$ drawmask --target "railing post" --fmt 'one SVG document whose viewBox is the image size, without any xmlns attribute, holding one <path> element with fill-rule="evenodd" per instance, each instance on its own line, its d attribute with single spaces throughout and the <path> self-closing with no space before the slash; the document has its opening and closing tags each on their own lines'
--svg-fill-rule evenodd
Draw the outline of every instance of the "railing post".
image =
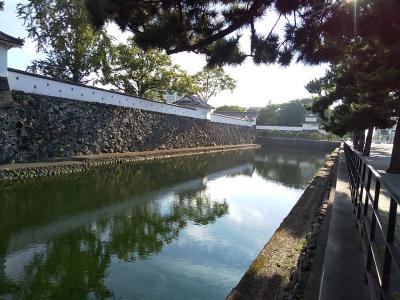
<svg viewBox="0 0 400 300">
<path fill-rule="evenodd" d="M 375 191 L 373 203 L 372 213 L 371 222 L 371 226 L 370 230 L 369 237 L 371 244 L 375 239 L 375 231 L 377 223 L 376 217 L 375 213 L 378 208 L 380 191 L 380 182 L 377 178 L 375 184 Z M 372 251 L 371 249 L 372 245 L 368 245 L 367 262 L 367 270 L 371 270 L 372 258 Z"/>
<path fill-rule="evenodd" d="M 363 213 L 365 217 L 366 216 L 368 211 L 368 195 L 370 191 L 371 181 L 372 175 L 372 171 L 369 169 L 368 168 L 367 182 L 365 198 L 364 202 L 364 209 Z"/>
<path fill-rule="evenodd" d="M 397 258 L 399 254 L 394 245 L 396 226 L 396 220 L 398 209 L 400 202 L 399 196 L 387 185 L 377 171 L 371 167 L 354 151 L 345 145 L 345 152 L 350 175 L 349 177 L 352 195 L 353 207 L 357 220 L 356 222 L 357 226 L 363 226 L 360 230 L 361 239 L 365 236 L 363 229 L 369 230 L 367 239 L 366 260 L 366 269 L 368 284 L 370 288 L 372 299 L 379 299 L 386 300 L 393 299 L 391 292 L 394 284 L 390 281 L 399 279 L 391 274 L 393 267 L 398 271 L 400 268 Z M 385 188 L 385 192 L 388 192 L 390 196 L 390 206 L 388 215 L 387 224 L 383 221 L 379 211 L 379 203 L 382 190 L 382 183 Z M 383 261 L 380 254 L 383 247 L 376 243 L 376 235 L 379 234 L 385 242 L 384 246 Z M 375 183 L 374 196 L 371 195 L 371 187 L 373 179 Z M 369 222 L 369 218 L 370 202 L 372 207 L 371 218 L 371 222 Z"/>
<path fill-rule="evenodd" d="M 360 189 L 358 198 L 357 203 L 357 216 L 358 220 L 360 218 L 363 195 L 363 192 L 365 188 L 364 184 L 365 186 L 364 180 L 365 182 L 366 165 L 367 164 L 363 163 L 361 165 L 361 173 L 360 171 L 361 176 L 359 181 L 360 183 Z"/>
<path fill-rule="evenodd" d="M 361 177 L 360 179 L 361 169 L 361 161 L 357 155 L 356 159 L 357 163 L 356 164 L 355 176 L 356 180 L 355 190 L 353 198 L 354 202 L 354 213 L 358 213 L 356 211 L 356 208 L 358 204 L 358 197 L 359 193 L 360 183 Z"/>
<path fill-rule="evenodd" d="M 383 290 L 387 290 L 389 286 L 392 257 L 390 251 L 388 244 L 393 244 L 395 229 L 396 221 L 397 205 L 395 200 L 391 196 L 390 203 L 388 226 L 387 231 L 385 251 L 383 267 L 382 276 L 382 288 Z"/>
<path fill-rule="evenodd" d="M 353 177 L 354 183 L 352 199 L 352 202 L 354 205 L 355 201 L 357 186 L 357 179 L 358 181 L 357 175 L 358 165 L 358 161 L 356 157 L 354 157 L 353 162 Z"/>
</svg>

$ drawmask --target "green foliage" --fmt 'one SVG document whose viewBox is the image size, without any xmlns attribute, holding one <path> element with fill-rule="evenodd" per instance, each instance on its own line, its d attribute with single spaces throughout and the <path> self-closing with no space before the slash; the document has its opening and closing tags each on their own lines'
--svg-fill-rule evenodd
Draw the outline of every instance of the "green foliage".
<svg viewBox="0 0 400 300">
<path fill-rule="evenodd" d="M 336 134 L 340 135 L 373 127 L 386 128 L 394 125 L 393 118 L 397 116 L 399 110 L 398 87 L 391 82 L 400 83 L 400 72 L 395 62 L 395 57 L 390 57 L 391 53 L 378 48 L 373 45 L 360 42 L 357 46 L 348 48 L 339 63 L 331 67 L 324 77 L 309 83 L 306 87 L 310 92 L 318 94 L 310 107 L 312 111 L 320 115 L 325 129 Z M 331 107 L 330 113 L 326 115 L 326 110 Z M 369 59 L 365 59 L 368 55 Z"/>
<path fill-rule="evenodd" d="M 396 119 L 400 115 L 394 102 L 399 102 L 399 81 L 400 27 L 399 23 L 400 9 L 400 1 L 388 0 L 338 1 L 333 0 L 319 1 L 291 1 L 275 0 L 271 1 L 215 0 L 193 1 L 135 1 L 85 0 L 93 23 L 100 27 L 109 21 L 114 21 L 123 29 L 130 29 L 141 48 L 163 48 L 169 54 L 187 51 L 205 54 L 209 65 L 242 64 L 249 55 L 256 64 L 279 63 L 286 66 L 293 60 L 309 64 L 319 64 L 324 61 L 347 71 L 333 70 L 335 77 L 330 91 L 317 87 L 324 82 L 312 82 L 307 88 L 319 95 L 312 107 L 312 111 L 318 111 L 325 122 L 326 128 L 339 134 L 345 134 L 355 123 L 359 127 L 366 127 L 375 117 L 377 121 L 374 126 L 386 126 L 388 116 L 394 116 L 389 107 L 396 112 Z M 255 26 L 257 21 L 273 7 L 279 15 L 272 28 L 259 27 Z M 239 47 L 242 30 L 250 27 L 250 51 L 244 54 Z M 284 34 L 277 35 L 274 30 L 282 16 L 284 20 Z M 400 131 L 397 145 L 392 153 L 400 153 Z M 328 115 L 325 111 L 333 104 L 339 106 Z M 353 67 L 359 63 L 362 71 Z M 400 173 L 400 154 L 398 168 Z M 327 78 L 328 87 L 331 79 Z"/>
<path fill-rule="evenodd" d="M 315 131 L 286 131 L 270 130 L 272 131 L 262 130 L 264 131 L 259 130 L 256 135 L 258 135 L 266 137 L 279 137 L 286 138 L 305 139 L 320 140 L 337 141 L 341 138 L 336 135 L 328 133 L 322 133 Z"/>
<path fill-rule="evenodd" d="M 248 110 L 244 107 L 232 105 L 222 105 L 224 106 L 217 107 L 215 110 L 215 112 L 245 112 Z"/>
<path fill-rule="evenodd" d="M 273 105 L 271 104 L 261 109 L 257 114 L 257 125 L 269 125 L 273 126 L 278 124 L 279 114 L 279 105 Z"/>
<path fill-rule="evenodd" d="M 153 48 L 163 48 L 169 54 L 185 51 L 192 51 L 206 55 L 208 66 L 212 67 L 226 65 L 237 65 L 243 63 L 247 57 L 251 56 L 256 64 L 266 64 L 277 62 L 283 65 L 288 65 L 293 56 L 286 42 L 282 43 L 280 36 L 273 33 L 274 26 L 269 34 L 259 34 L 255 28 L 254 23 L 263 16 L 275 1 L 210 0 L 198 1 L 153 1 L 141 2 L 133 0 L 129 0 L 122 2 L 102 0 L 86 0 L 93 24 L 100 27 L 110 21 L 114 21 L 123 29 L 129 29 L 133 34 L 138 45 L 144 49 Z M 247 27 L 251 27 L 251 35 L 250 39 L 251 47 L 250 53 L 244 53 L 240 48 L 241 30 Z"/>
<path fill-rule="evenodd" d="M 18 4 L 17 8 L 19 17 L 23 20 L 28 32 L 28 36 L 34 40 L 37 44 L 37 51 L 45 54 L 46 58 L 33 61 L 32 65 L 28 67 L 28 70 L 61 79 L 70 80 L 79 83 L 87 83 L 89 75 L 99 70 L 101 66 L 101 62 L 105 59 L 108 47 L 110 46 L 110 39 L 103 30 L 97 31 L 92 28 L 89 22 L 84 0 L 30 0 L 26 3 Z"/>
<path fill-rule="evenodd" d="M 235 89 L 236 85 L 236 80 L 235 80 L 224 72 L 223 68 L 219 67 L 213 68 L 204 67 L 203 70 L 197 73 L 193 77 L 194 83 L 197 89 L 195 92 L 195 94 L 207 102 L 210 98 L 216 95 L 220 92 L 226 90 L 230 90 L 231 92 Z"/>
<path fill-rule="evenodd" d="M 262 108 L 260 107 L 249 107 L 247 110 L 247 112 L 256 112 L 256 113 L 260 111 Z"/>
<path fill-rule="evenodd" d="M 314 64 L 324 62 L 337 63 L 345 54 L 347 48 L 361 41 L 366 44 L 374 43 L 383 47 L 391 47 L 399 43 L 400 27 L 396 20 L 398 20 L 400 12 L 400 1 L 372 0 L 357 1 L 356 7 L 353 1 L 318 1 L 313 3 L 305 2 L 300 6 L 300 20 L 290 26 L 286 26 L 286 35 L 291 46 L 292 51 L 298 53 L 298 59 L 304 62 Z"/>
<path fill-rule="evenodd" d="M 158 50 L 151 49 L 144 51 L 137 46 L 133 39 L 129 39 L 126 45 L 122 44 L 112 47 L 107 61 L 104 65 L 102 71 L 102 76 L 100 80 L 101 84 L 110 84 L 119 91 L 131 95 L 153 99 L 162 99 L 167 92 L 175 91 L 182 95 L 191 94 L 197 91 L 192 77 L 182 70 L 177 65 L 173 64 L 169 56 Z"/>
<path fill-rule="evenodd" d="M 239 41 L 239 37 L 234 38 L 226 39 L 221 39 L 211 44 L 206 48 L 205 47 L 204 53 L 208 56 L 206 57 L 208 66 L 212 68 L 215 67 L 225 65 L 239 65 L 244 62 L 246 58 L 246 54 L 241 51 L 238 46 Z"/>
<path fill-rule="evenodd" d="M 257 36 L 253 37 L 253 44 L 254 50 L 253 59 L 255 64 L 263 64 L 261 63 L 267 64 L 275 62 L 278 56 L 278 52 L 279 36 L 273 34 L 264 38 Z"/>
<path fill-rule="evenodd" d="M 293 100 L 287 103 L 279 104 L 268 105 L 264 108 L 259 111 L 257 115 L 257 125 L 283 126 L 301 126 L 307 113 L 306 106 L 311 103 L 311 99 L 301 99 L 299 100 Z"/>
<path fill-rule="evenodd" d="M 400 30 L 398 19 L 400 12 L 400 1 L 370 0 L 357 1 L 358 10 L 354 12 L 354 5 L 348 1 L 288 1 L 276 0 L 272 1 L 214 0 L 190 1 L 140 1 L 132 0 L 120 1 L 98 0 L 86 0 L 92 22 L 99 27 L 110 21 L 115 21 L 121 28 L 130 30 L 134 35 L 137 42 L 142 49 L 161 48 L 166 50 L 168 54 L 189 51 L 206 54 L 208 63 L 213 66 L 225 64 L 242 64 L 247 56 L 251 56 L 254 62 L 266 64 L 276 62 L 287 66 L 293 58 L 307 63 L 334 62 L 341 58 L 344 49 L 358 38 L 365 40 L 378 40 L 377 44 L 386 45 L 397 43 Z M 247 28 L 251 28 L 249 53 L 243 53 L 239 46 L 242 31 Z M 272 28 L 259 27 L 254 25 L 263 15 L 275 22 Z M 275 31 L 276 25 L 282 17 L 284 25 L 284 34 L 277 35 Z M 357 25 L 354 24 L 354 13 L 357 14 Z M 270 14 L 271 8 L 278 14 Z"/>
</svg>

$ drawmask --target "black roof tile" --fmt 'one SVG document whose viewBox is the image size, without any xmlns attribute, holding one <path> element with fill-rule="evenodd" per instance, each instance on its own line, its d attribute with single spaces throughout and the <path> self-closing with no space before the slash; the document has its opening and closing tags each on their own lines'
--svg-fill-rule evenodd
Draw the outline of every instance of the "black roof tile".
<svg viewBox="0 0 400 300">
<path fill-rule="evenodd" d="M 0 32 L 0 41 L 3 41 L 10 44 L 18 46 L 22 46 L 24 44 L 24 40 L 22 39 L 13 37 L 1 31 Z"/>
</svg>

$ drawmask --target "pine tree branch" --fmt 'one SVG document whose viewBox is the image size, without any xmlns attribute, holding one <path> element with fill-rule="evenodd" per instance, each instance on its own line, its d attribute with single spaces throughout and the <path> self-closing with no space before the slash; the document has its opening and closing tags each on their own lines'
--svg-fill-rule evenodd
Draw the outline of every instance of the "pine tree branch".
<svg viewBox="0 0 400 300">
<path fill-rule="evenodd" d="M 185 51 L 192 51 L 207 47 L 210 44 L 217 41 L 234 32 L 245 25 L 250 23 L 256 16 L 260 15 L 271 2 L 270 0 L 255 0 L 249 10 L 240 17 L 240 20 L 236 21 L 232 24 L 226 28 L 194 44 L 190 45 L 182 45 L 178 46 L 173 49 L 166 50 L 166 53 L 169 55 Z"/>
</svg>

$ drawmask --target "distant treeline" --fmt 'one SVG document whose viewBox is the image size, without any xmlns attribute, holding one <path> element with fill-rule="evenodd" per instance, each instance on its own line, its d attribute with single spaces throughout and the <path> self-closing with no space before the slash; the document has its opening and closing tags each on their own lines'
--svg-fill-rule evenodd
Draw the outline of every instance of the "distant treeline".
<svg viewBox="0 0 400 300">
<path fill-rule="evenodd" d="M 308 98 L 303 99 L 298 99 L 288 102 L 280 104 L 270 104 L 262 108 L 247 108 L 239 106 L 233 106 L 225 105 L 217 108 L 215 112 L 236 112 L 257 111 L 257 125 L 282 126 L 301 126 L 305 119 L 305 116 L 308 112 L 305 106 L 310 104 L 312 100 Z"/>
</svg>

